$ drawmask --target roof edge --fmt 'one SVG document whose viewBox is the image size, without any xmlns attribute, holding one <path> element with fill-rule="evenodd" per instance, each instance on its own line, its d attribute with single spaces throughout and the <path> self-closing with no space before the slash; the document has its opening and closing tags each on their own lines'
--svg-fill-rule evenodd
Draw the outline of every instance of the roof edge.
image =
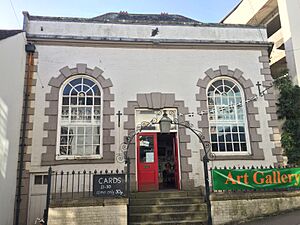
<svg viewBox="0 0 300 225">
<path fill-rule="evenodd" d="M 244 28 L 263 29 L 266 27 L 263 25 L 258 25 L 240 24 L 236 24 L 214 23 L 210 23 L 196 22 L 174 23 L 150 23 L 152 22 L 146 23 L 140 23 L 120 22 L 121 23 L 113 22 L 108 22 L 95 20 L 96 17 L 89 18 L 71 17 L 63 17 L 41 16 L 31 15 L 27 12 L 23 12 L 24 18 L 24 30 L 26 30 L 27 25 L 28 21 L 40 21 L 59 22 L 90 23 L 109 24 L 107 23 L 114 24 L 121 24 L 146 25 L 150 25 L 171 26 L 183 26 L 204 27 L 223 27 Z M 169 14 L 175 16 L 178 14 Z M 144 15 L 142 14 L 134 14 L 137 15 Z M 152 14 L 155 15 L 157 14 Z M 182 15 L 177 15 L 180 16 Z"/>
<path fill-rule="evenodd" d="M 240 0 L 240 2 L 226 15 L 220 22 L 220 23 L 224 23 L 225 20 L 239 7 L 243 1 L 244 0 Z"/>
</svg>

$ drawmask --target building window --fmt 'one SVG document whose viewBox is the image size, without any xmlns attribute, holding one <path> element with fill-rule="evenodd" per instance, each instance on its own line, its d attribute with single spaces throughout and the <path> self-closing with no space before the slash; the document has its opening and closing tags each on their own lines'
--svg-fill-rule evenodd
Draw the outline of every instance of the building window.
<svg viewBox="0 0 300 225">
<path fill-rule="evenodd" d="M 34 178 L 34 183 L 35 185 L 39 185 L 48 184 L 48 175 L 35 175 Z"/>
<path fill-rule="evenodd" d="M 234 80 L 226 77 L 220 77 L 209 85 L 207 90 L 208 106 L 208 112 L 210 136 L 210 139 L 212 147 L 212 151 L 216 153 L 247 153 L 250 149 L 246 116 L 244 96 L 242 89 Z"/>
<path fill-rule="evenodd" d="M 102 101 L 101 94 L 102 90 L 96 81 L 86 76 L 82 75 L 80 76 L 72 77 L 72 79 L 67 81 L 62 87 L 60 91 L 59 112 L 59 117 L 58 122 L 59 126 L 58 143 L 58 155 L 63 158 L 94 156 L 101 156 L 102 154 L 101 150 L 102 134 L 101 122 L 102 120 Z"/>
</svg>

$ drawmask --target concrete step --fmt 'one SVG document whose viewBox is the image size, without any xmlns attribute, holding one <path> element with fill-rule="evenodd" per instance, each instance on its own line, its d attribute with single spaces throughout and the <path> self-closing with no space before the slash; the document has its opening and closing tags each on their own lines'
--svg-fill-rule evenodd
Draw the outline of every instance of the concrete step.
<svg viewBox="0 0 300 225">
<path fill-rule="evenodd" d="M 146 205 L 130 206 L 129 209 L 130 209 L 130 213 L 162 213 L 181 212 L 189 212 L 202 213 L 206 213 L 206 204 L 202 203 L 203 204 L 183 204 L 163 205 Z"/>
<path fill-rule="evenodd" d="M 143 214 L 138 213 L 134 213 L 130 214 L 130 221 L 133 222 L 157 222 L 176 221 L 180 222 L 181 221 L 189 221 L 193 220 L 202 221 L 206 221 L 207 219 L 206 213 L 186 212 L 174 212 L 172 213 L 141 213 Z"/>
<path fill-rule="evenodd" d="M 167 198 L 182 197 L 186 197 L 203 196 L 202 192 L 200 190 L 194 191 L 168 191 L 150 192 L 142 192 L 132 193 L 130 196 L 131 199 L 135 199 L 156 198 Z"/>
<path fill-rule="evenodd" d="M 207 225 L 207 223 L 206 221 L 198 220 L 190 220 L 186 221 L 172 221 L 156 222 L 133 222 L 129 224 L 133 225 Z"/>
<path fill-rule="evenodd" d="M 165 205 L 184 204 L 200 204 L 204 202 L 204 200 L 202 196 L 201 197 L 195 196 L 197 197 L 182 197 L 156 198 L 149 198 L 145 199 L 141 198 L 131 198 L 130 201 L 130 205 L 132 206 L 136 206 L 157 205 Z"/>
</svg>

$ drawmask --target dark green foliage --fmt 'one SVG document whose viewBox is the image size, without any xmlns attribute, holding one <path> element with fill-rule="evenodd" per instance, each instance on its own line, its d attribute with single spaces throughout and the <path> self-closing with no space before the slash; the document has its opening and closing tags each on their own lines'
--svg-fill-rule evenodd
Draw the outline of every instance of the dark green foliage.
<svg viewBox="0 0 300 225">
<path fill-rule="evenodd" d="M 300 86 L 294 85 L 288 77 L 284 77 L 276 80 L 275 84 L 280 91 L 280 96 L 278 100 L 277 107 L 278 107 L 277 112 L 279 119 L 283 119 L 284 123 L 282 127 L 282 131 L 281 142 L 282 146 L 285 150 L 286 156 L 287 154 L 289 164 L 296 164 L 300 165 Z"/>
</svg>

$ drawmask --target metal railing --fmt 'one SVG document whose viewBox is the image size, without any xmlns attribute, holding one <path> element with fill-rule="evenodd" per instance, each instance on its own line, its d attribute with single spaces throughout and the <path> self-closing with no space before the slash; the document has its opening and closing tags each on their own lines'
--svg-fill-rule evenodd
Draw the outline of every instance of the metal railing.
<svg viewBox="0 0 300 225">
<path fill-rule="evenodd" d="M 99 197 L 107 197 L 111 198 L 118 197 L 127 197 L 130 195 L 126 189 L 126 185 L 127 181 L 125 178 L 127 174 L 122 170 L 96 170 L 90 171 L 92 170 L 74 171 L 76 170 L 68 171 L 53 171 L 51 166 L 48 171 L 48 177 L 47 196 L 46 207 L 44 211 L 44 215 L 45 225 L 48 221 L 48 213 L 50 204 L 53 204 L 65 202 L 69 202 L 73 200 L 84 199 L 93 199 Z M 103 188 L 101 185 L 96 186 L 95 179 L 96 177 L 116 177 L 117 176 L 123 176 L 122 181 L 118 180 L 119 182 L 124 184 L 124 190 L 117 190 L 119 193 L 115 193 L 113 189 L 113 185 L 107 184 L 103 184 Z M 103 190 L 99 195 L 95 190 L 96 187 L 111 191 L 106 193 L 105 194 Z M 113 181 L 113 178 L 112 179 L 109 181 Z"/>
</svg>

